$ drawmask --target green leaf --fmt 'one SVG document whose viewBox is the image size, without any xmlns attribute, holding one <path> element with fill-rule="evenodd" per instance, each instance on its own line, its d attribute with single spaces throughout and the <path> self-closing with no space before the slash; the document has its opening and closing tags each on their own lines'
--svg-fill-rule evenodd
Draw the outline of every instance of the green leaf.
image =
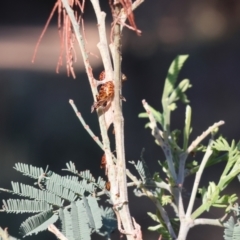
<svg viewBox="0 0 240 240">
<path fill-rule="evenodd" d="M 216 140 L 215 140 L 213 144 L 213 148 L 219 151 L 231 151 L 231 147 L 227 141 L 221 136 L 222 137 L 220 137 Z M 232 142 L 232 147 L 234 143 L 235 142 Z"/>
<path fill-rule="evenodd" d="M 90 212 L 88 210 L 87 214 L 88 212 L 88 218 L 90 214 L 91 211 L 91 215 L 94 222 L 94 228 L 95 230 L 99 230 L 102 226 L 102 220 L 101 211 L 98 205 L 98 203 L 95 197 L 93 197 L 89 195 L 87 198 L 87 200 Z M 86 203 L 85 206 L 86 208 Z M 86 210 L 88 209 L 87 207 Z"/>
<path fill-rule="evenodd" d="M 148 118 L 148 114 L 144 112 L 142 113 L 141 113 L 137 116 L 140 118 Z"/>
<path fill-rule="evenodd" d="M 16 182 L 11 182 L 13 190 L 12 193 L 22 196 L 29 197 L 34 199 L 48 202 L 50 204 L 55 205 L 61 207 L 63 204 L 63 200 L 58 196 L 56 194 L 41 190 L 28 185 Z"/>
<path fill-rule="evenodd" d="M 18 171 L 22 173 L 23 175 L 28 176 L 35 179 L 39 179 L 39 178 L 44 172 L 45 171 L 41 168 L 35 167 L 34 166 L 22 163 L 16 163 L 14 167 L 13 168 Z"/>
<path fill-rule="evenodd" d="M 33 234 L 37 234 L 38 232 L 43 231 L 47 229 L 49 225 L 54 223 L 58 220 L 58 216 L 54 214 L 53 214 L 52 210 L 48 211 L 45 211 L 41 213 L 28 218 L 28 219 L 23 222 L 20 227 L 20 231 L 24 237 L 27 236 L 29 236 Z"/>
<path fill-rule="evenodd" d="M 62 207 L 59 211 L 59 216 L 61 223 L 61 231 L 66 238 L 70 240 L 70 239 L 74 239 L 73 234 L 73 229 L 72 224 L 70 211 L 69 213 L 68 209 L 64 208 L 63 210 Z"/>
<path fill-rule="evenodd" d="M 157 222 L 160 222 L 156 214 L 150 213 L 152 212 L 147 212 L 147 213 L 151 218 L 153 220 Z"/>
<path fill-rule="evenodd" d="M 164 206 L 169 204 L 172 203 L 172 196 L 168 195 L 163 195 L 161 201 L 162 205 Z"/>
<path fill-rule="evenodd" d="M 178 101 L 176 100 L 180 100 L 184 103 L 188 103 L 190 101 L 187 98 L 187 97 L 184 93 L 187 89 L 191 87 L 190 81 L 187 79 L 185 79 L 181 81 L 177 87 L 178 88 L 175 88 L 169 97 L 168 103 L 171 104 L 174 102 Z"/>
<path fill-rule="evenodd" d="M 168 71 L 167 78 L 166 77 L 163 93 L 162 98 L 162 102 L 171 94 L 173 90 L 179 73 L 183 65 L 187 59 L 188 57 L 188 55 L 180 55 L 176 57 L 172 63 Z"/>
<path fill-rule="evenodd" d="M 43 201 L 30 200 L 22 199 L 8 199 L 7 201 L 3 200 L 3 204 L 2 208 L 8 213 L 33 213 L 47 211 L 52 209 L 52 206 L 47 203 Z"/>
<path fill-rule="evenodd" d="M 225 228 L 224 233 L 224 240 L 239 240 L 240 238 L 240 227 L 239 223 L 236 223 L 235 225 L 234 218 L 231 216 L 227 222 L 223 224 Z"/>
<path fill-rule="evenodd" d="M 103 223 L 102 227 L 97 233 L 103 236 L 109 237 L 110 239 L 110 235 L 117 227 L 117 220 L 115 216 L 115 214 L 112 209 L 113 208 L 109 208 L 103 209 L 101 206 L 101 210 L 102 222 Z"/>
<path fill-rule="evenodd" d="M 188 146 L 189 138 L 191 131 L 191 119 L 192 111 L 190 106 L 188 104 L 186 107 L 185 120 L 185 124 L 183 134 L 184 132 L 184 138 L 183 149 L 185 152 Z"/>
<path fill-rule="evenodd" d="M 73 230 L 74 239 L 77 240 L 89 240 L 91 239 L 90 235 L 91 233 L 91 229 L 89 226 L 88 218 L 86 213 L 85 208 L 83 204 L 83 200 L 71 203 L 71 218 Z"/>
</svg>

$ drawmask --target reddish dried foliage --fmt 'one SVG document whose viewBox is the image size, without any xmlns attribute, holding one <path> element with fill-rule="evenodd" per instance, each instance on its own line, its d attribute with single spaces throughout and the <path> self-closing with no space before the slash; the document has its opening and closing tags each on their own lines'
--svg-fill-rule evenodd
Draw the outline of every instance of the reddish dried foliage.
<svg viewBox="0 0 240 240">
<path fill-rule="evenodd" d="M 118 21 L 120 25 L 121 24 L 122 24 L 132 30 L 136 32 L 138 34 L 136 35 L 141 35 L 141 31 L 137 28 L 135 21 L 134 16 L 132 9 L 132 0 L 109 0 L 109 5 L 111 9 L 112 14 L 114 21 L 112 29 L 113 32 L 113 28 Z M 130 25 L 129 25 L 125 23 L 120 21 L 120 20 L 116 14 L 115 10 L 115 6 L 118 4 L 120 4 L 124 10 L 124 12 L 125 12 Z M 112 37 L 112 32 L 111 35 Z"/>
<path fill-rule="evenodd" d="M 130 25 L 139 36 L 141 33 L 137 28 L 135 21 L 134 16 L 132 9 L 132 1 L 130 0 L 119 0 L 121 4 L 124 9 L 126 14 L 127 14 L 128 22 L 129 20 Z"/>
<path fill-rule="evenodd" d="M 56 10 L 58 13 L 58 25 L 60 41 L 60 52 L 58 61 L 56 69 L 57 74 L 59 71 L 60 66 L 62 66 L 63 62 L 63 55 L 65 50 L 66 60 L 66 65 L 68 77 L 71 74 L 75 79 L 75 75 L 73 67 L 73 62 L 76 62 L 76 53 L 74 48 L 75 36 L 70 19 L 66 12 L 65 8 L 64 8 L 61 0 L 57 0 L 53 8 L 42 32 L 37 43 L 35 48 L 33 57 L 32 62 L 34 62 L 38 48 L 40 43 L 55 12 Z M 73 10 L 77 21 L 80 22 L 80 14 L 84 13 L 85 0 L 79 1 L 81 0 L 70 0 L 68 1 L 70 6 Z"/>
</svg>

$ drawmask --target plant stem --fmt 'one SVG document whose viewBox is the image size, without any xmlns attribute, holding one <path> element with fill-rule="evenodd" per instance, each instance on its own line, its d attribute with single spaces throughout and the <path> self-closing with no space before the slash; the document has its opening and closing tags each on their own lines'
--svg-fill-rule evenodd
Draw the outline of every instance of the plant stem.
<svg viewBox="0 0 240 240">
<path fill-rule="evenodd" d="M 177 183 L 183 185 L 184 181 L 185 173 L 185 166 L 186 160 L 188 156 L 189 153 L 193 151 L 193 150 L 197 148 L 197 147 L 203 139 L 207 137 L 214 129 L 224 124 L 224 121 L 220 121 L 215 123 L 211 126 L 199 136 L 195 139 L 187 149 L 186 151 L 182 153 L 179 157 L 179 165 L 178 178 Z"/>
<path fill-rule="evenodd" d="M 126 171 L 125 153 L 124 138 L 124 119 L 122 113 L 122 109 L 120 97 L 121 93 L 121 46 L 121 32 L 120 25 L 117 21 L 114 27 L 114 46 L 113 50 L 114 78 L 114 87 L 115 91 L 114 102 L 114 120 L 115 140 L 117 160 L 116 167 L 117 165 L 117 178 L 119 186 L 119 191 L 120 195 L 119 198 L 120 202 L 125 203 L 119 212 L 120 218 L 125 231 L 129 233 L 132 233 L 134 229 L 129 209 L 128 202 L 127 186 Z M 118 16 L 121 10 L 121 4 L 114 4 L 114 12 L 115 16 Z M 134 239 L 133 235 L 127 235 L 127 239 Z"/>
<path fill-rule="evenodd" d="M 193 207 L 197 192 L 198 188 L 201 178 L 203 171 L 207 162 L 213 151 L 211 148 L 213 143 L 213 140 L 210 140 L 205 154 L 201 163 L 200 166 L 199 170 L 197 171 L 193 187 L 190 199 L 187 210 L 186 215 L 186 217 L 190 217 L 190 216 L 192 212 Z M 194 216 L 195 219 L 198 216 Z"/>
<path fill-rule="evenodd" d="M 147 196 L 151 199 L 157 208 L 167 228 L 169 232 L 169 233 L 173 239 L 176 239 L 176 235 L 174 231 L 168 215 L 164 208 L 163 207 L 160 203 L 158 199 L 153 196 L 155 195 L 151 194 L 153 193 L 147 190 L 148 189 L 143 189 L 143 190 L 146 195 Z"/>
<path fill-rule="evenodd" d="M 177 177 L 173 161 L 173 158 L 170 146 L 168 142 L 164 140 L 164 133 L 158 129 L 157 124 L 152 112 L 151 111 L 148 104 L 145 100 L 142 100 L 143 107 L 145 108 L 146 112 L 147 113 L 151 124 L 150 123 L 150 127 L 152 131 L 152 135 L 154 136 L 158 143 L 161 147 L 164 153 L 167 160 L 168 168 L 172 178 L 174 182 L 175 185 L 177 181 Z"/>
<path fill-rule="evenodd" d="M 85 122 L 83 118 L 77 108 L 76 105 L 75 105 L 73 100 L 69 100 L 69 102 L 73 109 L 76 114 L 76 115 L 83 126 L 89 134 L 95 141 L 104 152 L 104 147 L 103 145 L 97 136 L 96 136 Z"/>
</svg>

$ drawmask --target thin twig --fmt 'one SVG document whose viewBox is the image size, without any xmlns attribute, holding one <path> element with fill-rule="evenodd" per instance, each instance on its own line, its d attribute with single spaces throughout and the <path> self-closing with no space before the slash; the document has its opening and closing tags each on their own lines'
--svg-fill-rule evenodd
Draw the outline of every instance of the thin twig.
<svg viewBox="0 0 240 240">
<path fill-rule="evenodd" d="M 187 210 L 186 215 L 187 218 L 189 218 L 192 212 L 198 188 L 201 178 L 203 171 L 207 162 L 213 151 L 211 148 L 213 143 L 213 140 L 210 140 L 205 154 L 201 163 L 199 169 L 196 174 L 190 199 Z"/>
<path fill-rule="evenodd" d="M 103 63 L 106 76 L 107 79 L 109 80 L 113 80 L 113 67 L 112 67 L 110 55 L 108 47 L 106 31 L 105 22 L 106 13 L 101 11 L 99 3 L 99 0 L 91 0 L 97 19 L 98 28 L 99 36 L 99 40 L 100 40 L 97 46 L 99 49 Z"/>
<path fill-rule="evenodd" d="M 70 99 L 69 102 L 73 109 L 76 114 L 76 115 L 83 126 L 89 134 L 99 146 L 104 152 L 104 147 L 102 143 L 97 136 L 96 136 L 85 122 L 81 114 L 78 110 L 75 104 L 74 105 L 74 101 Z"/>
<path fill-rule="evenodd" d="M 158 199 L 157 199 L 153 196 L 152 192 L 151 192 L 147 190 L 145 190 L 145 194 L 151 199 L 159 211 L 161 215 L 162 219 L 163 217 L 164 222 L 166 225 L 168 229 L 169 233 L 173 239 L 176 239 L 176 235 L 174 231 L 171 223 L 167 213 L 163 207 L 160 203 Z"/>
<path fill-rule="evenodd" d="M 207 137 L 210 133 L 214 131 L 214 129 L 224 124 L 224 121 L 220 121 L 216 123 L 215 123 L 211 126 L 199 136 L 195 139 L 187 149 L 186 152 L 182 153 L 179 158 L 179 166 L 178 179 L 177 183 L 183 185 L 185 173 L 185 166 L 186 160 L 188 156 L 188 154 L 192 152 L 200 143 L 203 139 Z"/>
<path fill-rule="evenodd" d="M 68 240 L 59 230 L 54 224 L 50 224 L 48 227 L 48 230 L 54 234 L 58 239 L 63 240 Z"/>
<path fill-rule="evenodd" d="M 216 123 L 215 123 L 211 126 L 199 136 L 194 140 L 188 148 L 186 152 L 189 154 L 190 153 L 198 146 L 201 141 L 205 138 L 217 128 L 226 123 L 224 121 L 220 121 Z"/>
<path fill-rule="evenodd" d="M 212 225 L 214 226 L 223 227 L 223 224 L 221 223 L 221 219 L 214 219 L 202 218 L 198 218 L 200 219 L 195 219 L 194 222 L 194 226 L 199 225 Z"/>
<path fill-rule="evenodd" d="M 81 114 L 78 110 L 73 100 L 69 100 L 69 102 L 77 116 L 79 120 L 83 126 L 89 134 L 96 142 L 103 151 L 104 151 L 104 147 L 102 143 L 99 139 L 92 131 L 86 123 Z M 135 186 L 139 186 L 140 185 L 140 181 L 127 169 L 126 170 L 126 174 L 133 182 Z M 157 183 L 156 186 L 160 187 L 161 184 L 161 187 L 166 189 L 166 190 L 170 191 L 168 185 L 166 186 L 167 185 Z M 116 163 L 116 159 L 114 155 L 112 153 L 112 158 L 115 163 Z"/>
</svg>

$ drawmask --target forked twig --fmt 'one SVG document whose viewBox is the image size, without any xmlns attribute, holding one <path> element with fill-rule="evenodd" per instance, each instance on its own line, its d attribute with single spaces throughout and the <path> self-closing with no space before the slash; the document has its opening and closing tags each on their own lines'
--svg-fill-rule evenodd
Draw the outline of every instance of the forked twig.
<svg viewBox="0 0 240 240">
<path fill-rule="evenodd" d="M 179 164 L 178 180 L 177 182 L 182 185 L 184 181 L 185 167 L 186 160 L 188 156 L 188 154 L 195 150 L 203 139 L 205 138 L 217 128 L 224 124 L 226 122 L 222 121 L 220 121 L 215 123 L 211 126 L 199 136 L 195 139 L 187 149 L 186 152 L 185 152 L 180 155 Z"/>
<path fill-rule="evenodd" d="M 75 104 L 74 105 L 74 101 L 70 99 L 69 102 L 73 109 L 76 114 L 76 115 L 83 126 L 89 134 L 99 146 L 104 152 L 104 147 L 102 143 L 97 136 L 96 136 L 85 122 L 82 116 L 81 117 L 81 113 L 78 110 Z"/>
</svg>

